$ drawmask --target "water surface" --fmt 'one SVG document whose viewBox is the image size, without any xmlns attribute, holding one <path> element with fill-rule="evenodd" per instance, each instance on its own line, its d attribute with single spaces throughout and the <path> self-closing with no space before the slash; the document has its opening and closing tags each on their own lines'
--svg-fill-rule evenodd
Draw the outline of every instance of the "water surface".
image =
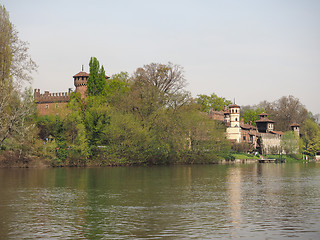
<svg viewBox="0 0 320 240">
<path fill-rule="evenodd" d="M 139 167 L 98 168 L 14 169 L 0 169 L 0 239 L 28 239 L 32 238 L 71 239 L 228 239 L 319 239 L 320 233 L 320 164 L 311 163 L 307 164 L 257 164 Z"/>
</svg>

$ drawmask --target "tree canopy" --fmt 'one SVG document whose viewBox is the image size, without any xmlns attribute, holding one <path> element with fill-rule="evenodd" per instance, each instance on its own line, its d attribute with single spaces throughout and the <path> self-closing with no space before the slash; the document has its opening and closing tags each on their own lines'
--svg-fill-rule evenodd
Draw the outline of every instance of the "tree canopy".
<svg viewBox="0 0 320 240">
<path fill-rule="evenodd" d="M 20 148 L 27 146 L 26 142 L 33 136 L 32 132 L 33 128 L 32 119 L 32 115 L 35 110 L 30 89 L 22 90 L 22 83 L 30 83 L 32 71 L 36 70 L 36 65 L 29 56 L 27 43 L 20 40 L 18 36 L 18 33 L 13 25 L 10 21 L 8 13 L 4 7 L 0 5 L 0 89 L 0 147 L 5 148 L 13 145 L 17 145 Z"/>
<path fill-rule="evenodd" d="M 89 77 L 87 81 L 87 92 L 88 96 L 94 96 L 103 95 L 105 91 L 106 83 L 106 78 L 105 71 L 103 66 L 101 66 L 101 69 L 99 62 L 96 57 L 91 57 L 89 64 L 90 70 Z"/>
<path fill-rule="evenodd" d="M 290 96 L 284 96 L 274 102 L 270 102 L 264 101 L 257 105 L 264 110 L 269 114 L 270 118 L 276 122 L 275 123 L 277 130 L 286 131 L 290 130 L 290 124 L 294 123 L 303 124 L 310 116 L 305 106 L 301 103 L 299 99 L 293 96 L 289 95 Z"/>
<path fill-rule="evenodd" d="M 196 101 L 200 106 L 201 111 L 206 112 L 207 112 L 211 109 L 214 111 L 220 111 L 224 110 L 224 108 L 232 103 L 231 101 L 227 100 L 223 97 L 219 97 L 214 93 L 210 94 L 212 95 L 207 95 L 201 94 L 197 96 Z"/>
<path fill-rule="evenodd" d="M 241 108 L 241 113 L 243 120 L 244 118 L 244 123 L 250 124 L 250 123 L 255 126 L 256 125 L 255 121 L 259 120 L 260 118 L 259 114 L 263 113 L 265 110 L 262 108 L 253 108 L 249 106 L 246 106 Z"/>
</svg>

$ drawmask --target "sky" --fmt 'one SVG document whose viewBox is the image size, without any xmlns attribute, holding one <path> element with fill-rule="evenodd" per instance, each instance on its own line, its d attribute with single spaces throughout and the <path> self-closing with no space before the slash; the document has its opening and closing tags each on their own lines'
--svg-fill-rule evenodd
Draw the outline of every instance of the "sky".
<svg viewBox="0 0 320 240">
<path fill-rule="evenodd" d="M 132 74 L 137 68 L 150 63 L 166 63 L 171 62 L 182 66 L 188 84 L 186 88 L 195 97 L 199 94 L 209 94 L 214 93 L 227 99 L 234 101 L 239 105 L 254 105 L 264 100 L 274 101 L 283 96 L 292 95 L 297 98 L 314 114 L 320 114 L 320 0 L 168 0 L 92 0 L 88 1 L 76 0 L 2 0 L 0 4 L 4 5 L 10 15 L 11 22 L 15 25 L 22 40 L 29 42 L 29 51 L 33 59 L 38 65 L 38 71 L 34 75 L 33 88 L 39 88 L 43 91 L 59 92 L 74 88 L 72 76 L 81 71 L 81 65 L 89 73 L 89 61 L 92 56 L 97 57 L 109 76 L 124 71 Z"/>
</svg>

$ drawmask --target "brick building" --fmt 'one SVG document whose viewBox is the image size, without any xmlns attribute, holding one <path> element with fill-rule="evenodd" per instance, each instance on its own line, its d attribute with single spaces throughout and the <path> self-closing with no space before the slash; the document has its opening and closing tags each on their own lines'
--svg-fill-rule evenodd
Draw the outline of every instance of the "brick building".
<svg viewBox="0 0 320 240">
<path fill-rule="evenodd" d="M 34 89 L 34 100 L 37 105 L 38 114 L 41 115 L 55 115 L 59 113 L 57 112 L 61 112 L 61 109 L 65 108 L 67 104 L 70 100 L 70 95 L 72 91 L 70 89 L 68 92 L 50 93 L 49 91 L 45 91 L 45 92 L 41 94 L 39 89 Z M 81 71 L 73 76 L 75 91 L 73 92 L 77 92 L 81 93 L 81 97 L 83 98 L 86 96 L 87 86 L 87 81 L 89 77 L 89 74 L 83 71 Z M 106 80 L 110 77 L 106 76 Z"/>
</svg>

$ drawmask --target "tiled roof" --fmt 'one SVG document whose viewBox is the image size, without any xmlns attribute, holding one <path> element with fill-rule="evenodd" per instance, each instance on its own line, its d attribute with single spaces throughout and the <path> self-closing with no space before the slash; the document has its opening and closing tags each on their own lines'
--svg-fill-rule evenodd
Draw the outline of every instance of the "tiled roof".
<svg viewBox="0 0 320 240">
<path fill-rule="evenodd" d="M 255 121 L 256 123 L 263 122 L 268 122 L 272 123 L 276 122 L 267 118 L 262 118 L 260 119 Z"/>
<path fill-rule="evenodd" d="M 85 72 L 82 71 L 73 76 L 74 77 L 89 77 L 89 74 Z M 106 75 L 105 78 L 107 79 L 111 78 L 110 77 Z"/>
<path fill-rule="evenodd" d="M 256 129 L 256 127 L 252 125 L 248 124 L 240 123 L 240 127 L 244 129 Z"/>
<path fill-rule="evenodd" d="M 80 72 L 75 75 L 72 77 L 89 77 L 89 74 L 85 72 Z"/>
<path fill-rule="evenodd" d="M 274 134 L 282 135 L 285 134 L 281 131 L 269 131 Z"/>
<path fill-rule="evenodd" d="M 301 126 L 297 123 L 294 123 L 289 126 L 291 127 L 299 127 Z"/>
<path fill-rule="evenodd" d="M 240 106 L 236 104 L 231 104 L 233 105 L 229 105 L 229 108 L 240 108 Z"/>
</svg>

